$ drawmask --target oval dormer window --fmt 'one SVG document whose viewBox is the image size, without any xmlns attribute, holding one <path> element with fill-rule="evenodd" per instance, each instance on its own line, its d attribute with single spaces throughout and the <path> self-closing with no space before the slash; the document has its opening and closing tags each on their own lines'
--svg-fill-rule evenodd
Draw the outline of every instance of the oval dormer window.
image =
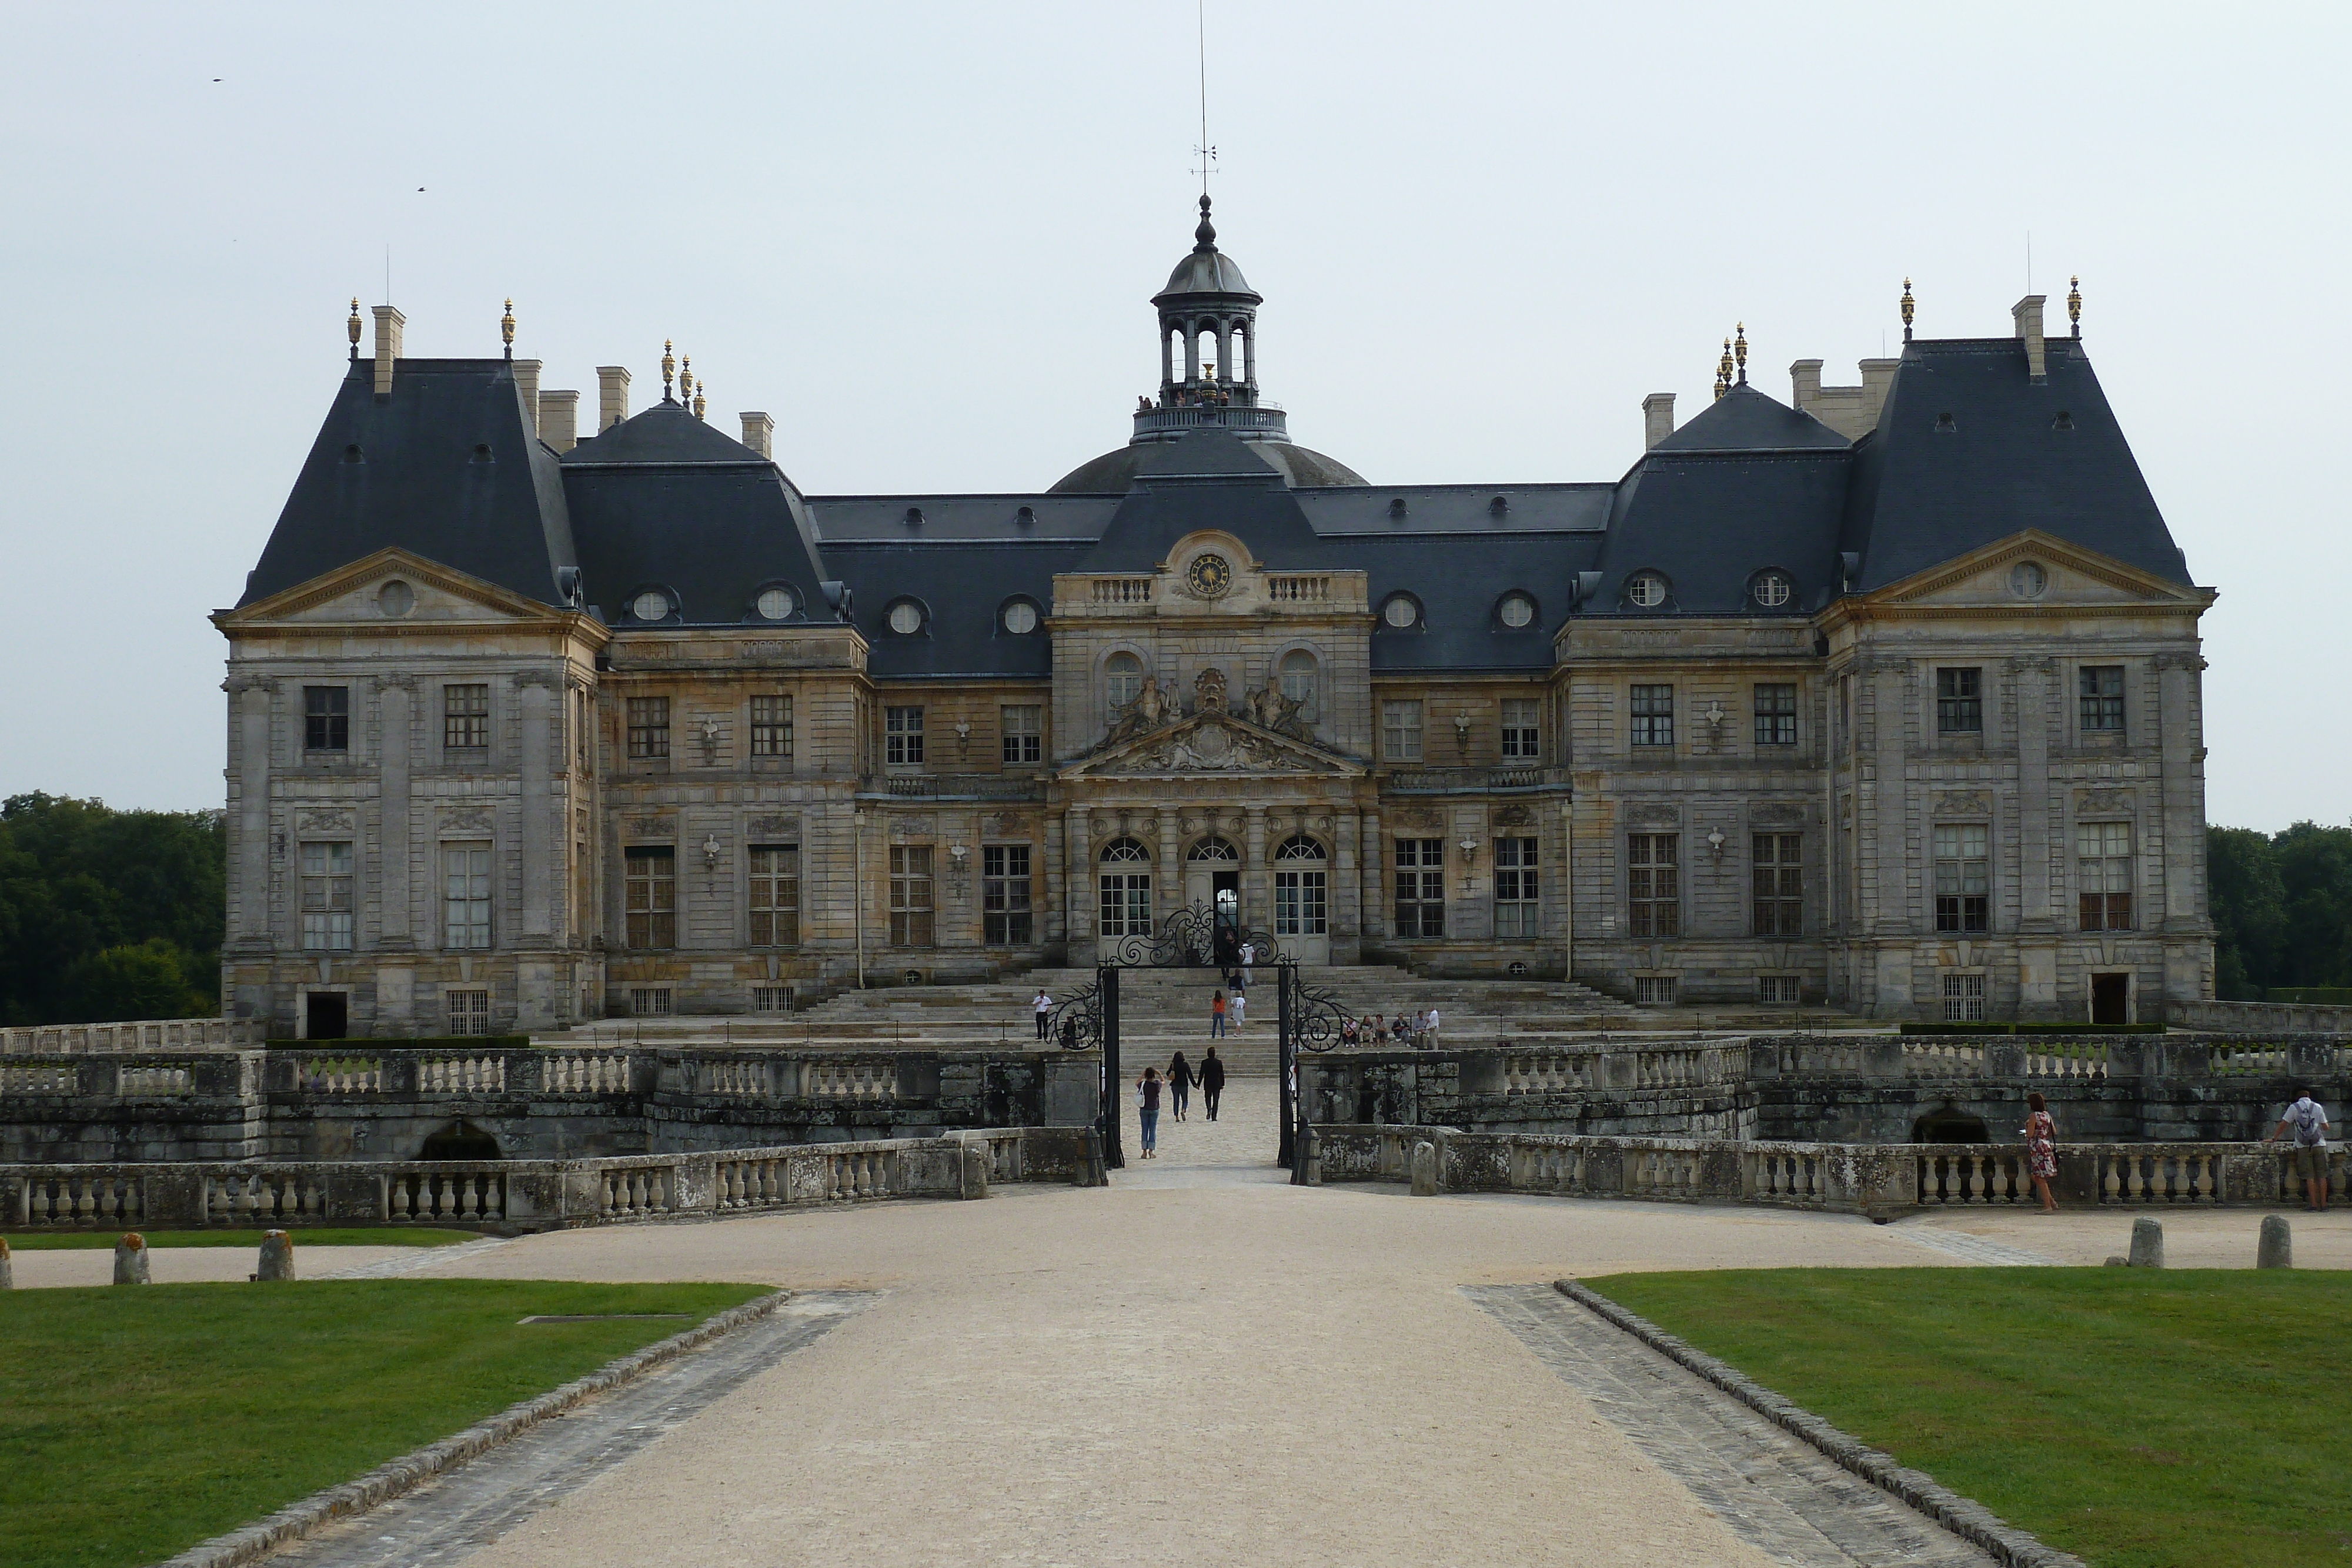
<svg viewBox="0 0 2352 1568">
<path fill-rule="evenodd" d="M 2025 560 L 2014 565 L 2010 575 L 2010 586 L 2013 594 L 2023 599 L 2038 599 L 2045 591 L 2048 579 L 2045 569 L 2039 562 Z"/>
<path fill-rule="evenodd" d="M 914 601 L 902 600 L 889 607 L 887 614 L 887 622 L 891 632 L 901 635 L 912 635 L 923 629 L 924 618 L 921 608 Z"/>
<path fill-rule="evenodd" d="M 1751 593 L 1757 604 L 1765 608 L 1778 608 L 1788 604 L 1793 593 L 1793 581 L 1787 573 L 1776 570 L 1768 570 L 1759 574 L 1753 580 Z"/>
<path fill-rule="evenodd" d="M 797 608 L 796 598 L 790 589 L 780 587 L 770 587 L 760 592 L 755 606 L 761 617 L 772 621 L 782 621 L 793 615 Z"/>
<path fill-rule="evenodd" d="M 396 579 L 383 582 L 376 597 L 380 612 L 386 618 L 398 619 L 405 616 L 415 608 L 415 595 L 411 586 L 404 581 Z"/>
<path fill-rule="evenodd" d="M 1504 626 L 1516 630 L 1525 628 L 1535 620 L 1536 607 L 1533 599 L 1523 592 L 1512 592 L 1505 596 L 1498 604 L 1497 616 Z"/>
<path fill-rule="evenodd" d="M 1005 604 L 1002 616 L 1002 623 L 1005 632 L 1014 635 L 1024 635 L 1035 631 L 1038 624 L 1038 613 L 1035 606 L 1025 600 L 1014 600 Z"/>
<path fill-rule="evenodd" d="M 632 612 L 636 619 L 643 622 L 656 622 L 667 618 L 671 609 L 667 596 L 659 591 L 648 590 L 637 595 L 631 604 Z"/>
<path fill-rule="evenodd" d="M 1401 630 L 1412 628 L 1420 622 L 1420 606 L 1410 595 L 1398 593 L 1386 600 L 1381 611 L 1382 618 L 1388 626 Z"/>
<path fill-rule="evenodd" d="M 1663 575 L 1654 571 L 1643 571 L 1635 574 L 1627 583 L 1626 597 L 1631 603 L 1640 608 L 1654 608 L 1664 604 L 1668 595 L 1667 582 Z"/>
</svg>

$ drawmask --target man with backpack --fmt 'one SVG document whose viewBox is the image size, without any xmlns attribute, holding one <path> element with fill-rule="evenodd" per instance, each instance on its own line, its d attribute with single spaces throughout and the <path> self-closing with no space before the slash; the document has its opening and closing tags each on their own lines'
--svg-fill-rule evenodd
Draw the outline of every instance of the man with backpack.
<svg viewBox="0 0 2352 1568">
<path fill-rule="evenodd" d="M 2297 1171 L 2304 1182 L 2308 1206 L 2313 1212 L 2325 1212 L 2328 1197 L 2327 1152 L 2326 1136 L 2330 1125 L 2324 1108 L 2306 1092 L 2287 1107 L 2268 1142 L 2285 1136 L 2292 1128 Z"/>
</svg>

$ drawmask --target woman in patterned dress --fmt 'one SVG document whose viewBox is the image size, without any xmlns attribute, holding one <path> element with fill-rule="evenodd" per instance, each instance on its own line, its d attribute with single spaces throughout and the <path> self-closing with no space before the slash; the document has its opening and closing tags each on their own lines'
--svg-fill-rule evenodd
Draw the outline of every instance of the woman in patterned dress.
<svg viewBox="0 0 2352 1568">
<path fill-rule="evenodd" d="M 2047 1110 L 2044 1096 L 2037 1092 L 2029 1095 L 2030 1114 L 2023 1133 L 2027 1145 L 2029 1172 L 2044 1213 L 2055 1213 L 2058 1207 L 2049 1184 L 2057 1174 L 2054 1145 L 2055 1122 Z"/>
</svg>

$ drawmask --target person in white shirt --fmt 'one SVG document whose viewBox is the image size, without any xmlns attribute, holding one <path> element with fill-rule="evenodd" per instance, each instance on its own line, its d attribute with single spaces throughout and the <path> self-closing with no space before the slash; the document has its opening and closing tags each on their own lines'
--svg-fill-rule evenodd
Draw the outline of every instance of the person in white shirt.
<svg viewBox="0 0 2352 1568">
<path fill-rule="evenodd" d="M 2326 1134 L 2330 1125 L 2325 1110 L 2307 1091 L 2287 1107 L 2281 1120 L 2266 1142 L 2280 1138 L 2292 1131 L 2298 1173 L 2304 1180 L 2308 1207 L 2315 1212 L 2325 1212 L 2328 1198 Z"/>
<path fill-rule="evenodd" d="M 1239 956 L 1241 967 L 1241 987 L 1245 988 L 1255 982 L 1251 968 L 1255 955 L 1254 943 L 1244 942 L 1241 946 Z"/>
<path fill-rule="evenodd" d="M 1244 991 L 1236 989 L 1230 1002 L 1231 1022 L 1233 1032 L 1237 1036 L 1241 1031 L 1245 1019 L 1246 995 Z"/>
<path fill-rule="evenodd" d="M 1429 1049 L 1436 1049 L 1439 1045 L 1440 1019 L 1438 1009 L 1433 1005 L 1425 1015 L 1423 1029 L 1425 1047 Z"/>
<path fill-rule="evenodd" d="M 1048 1038 L 1049 1016 L 1052 1006 L 1052 999 L 1045 990 L 1041 988 L 1036 994 L 1033 1003 L 1035 1019 L 1036 1039 L 1042 1042 Z"/>
</svg>

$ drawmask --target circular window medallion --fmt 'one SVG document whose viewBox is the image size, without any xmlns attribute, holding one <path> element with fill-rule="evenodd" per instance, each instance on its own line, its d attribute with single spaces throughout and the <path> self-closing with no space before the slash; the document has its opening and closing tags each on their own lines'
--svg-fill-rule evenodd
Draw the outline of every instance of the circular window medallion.
<svg viewBox="0 0 2352 1568">
<path fill-rule="evenodd" d="M 2040 598 L 2047 587 L 2047 576 L 2045 569 L 2036 561 L 2020 561 L 2012 567 L 2009 580 L 2011 592 L 2020 598 L 2033 599 Z"/>
<path fill-rule="evenodd" d="M 666 595 L 656 591 L 647 591 L 637 595 L 632 604 L 632 612 L 636 619 L 646 622 L 656 622 L 663 619 L 670 613 L 670 604 Z"/>
<path fill-rule="evenodd" d="M 403 580 L 394 580 L 382 584 L 376 598 L 380 612 L 387 618 L 403 618 L 412 611 L 415 602 L 415 595 L 411 586 Z"/>
<path fill-rule="evenodd" d="M 923 616 L 919 608 L 912 602 L 903 601 L 891 606 L 887 613 L 887 623 L 891 631 L 902 635 L 910 635 L 919 631 L 923 623 Z"/>
<path fill-rule="evenodd" d="M 781 621 L 789 618 L 797 608 L 795 596 L 788 588 L 772 587 L 761 591 L 755 605 L 761 618 L 772 621 Z"/>
<path fill-rule="evenodd" d="M 1535 615 L 1535 607 L 1532 600 L 1523 593 L 1507 594 L 1501 601 L 1498 610 L 1499 618 L 1505 626 L 1515 629 L 1524 628 L 1532 622 Z"/>
<path fill-rule="evenodd" d="M 1630 580 L 1627 589 L 1627 598 L 1634 606 L 1645 608 L 1655 607 L 1664 603 L 1667 596 L 1667 586 L 1664 579 L 1656 572 L 1643 571 Z"/>
<path fill-rule="evenodd" d="M 1022 635 L 1034 632 L 1038 623 L 1038 614 L 1034 606 L 1024 601 L 1014 601 L 1004 607 L 1002 618 L 1003 626 L 1009 634 Z"/>
<path fill-rule="evenodd" d="M 1192 591 L 1204 598 L 1217 598 L 1225 593 L 1232 585 L 1233 575 L 1230 564 L 1223 556 L 1213 552 L 1207 552 L 1195 557 L 1187 568 L 1185 580 Z"/>
<path fill-rule="evenodd" d="M 1787 574 L 1777 571 L 1768 571 L 1759 575 L 1754 581 L 1753 597 L 1759 605 L 1769 608 L 1777 608 L 1786 604 L 1792 596 L 1793 583 Z"/>
<path fill-rule="evenodd" d="M 1399 594 L 1388 599 L 1382 609 L 1382 618 L 1389 626 L 1398 629 L 1409 629 L 1417 624 L 1419 618 L 1418 605 L 1409 596 Z"/>
</svg>

